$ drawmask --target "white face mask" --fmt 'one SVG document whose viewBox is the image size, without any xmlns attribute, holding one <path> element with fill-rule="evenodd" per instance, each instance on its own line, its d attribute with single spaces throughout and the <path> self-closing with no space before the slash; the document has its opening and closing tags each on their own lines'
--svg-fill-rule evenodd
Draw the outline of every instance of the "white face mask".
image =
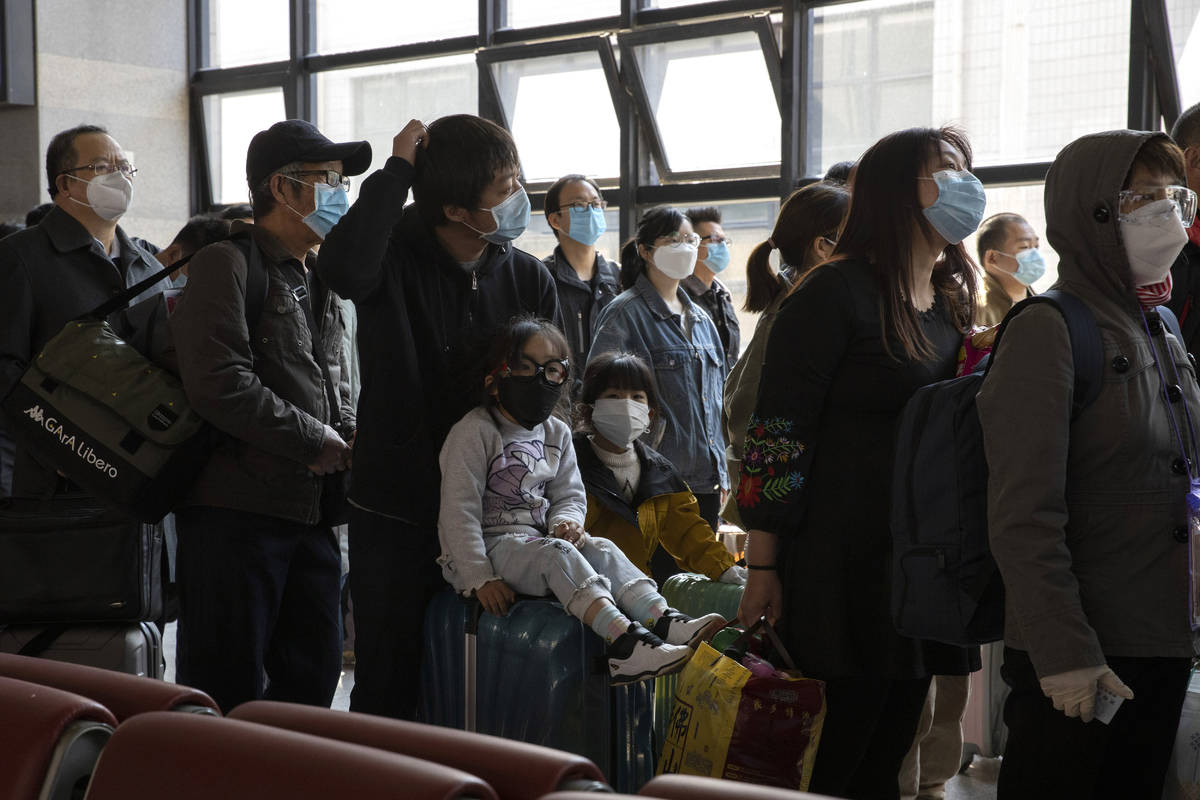
<svg viewBox="0 0 1200 800">
<path fill-rule="evenodd" d="M 649 428 L 649 410 L 646 404 L 632 399 L 616 398 L 600 398 L 593 404 L 592 423 L 598 433 L 613 444 L 626 448 Z"/>
<path fill-rule="evenodd" d="M 97 176 L 87 183 L 87 203 L 69 197 L 72 201 L 92 208 L 100 218 L 114 222 L 126 213 L 130 205 L 133 188 L 132 182 L 122 172 L 114 171 L 105 175 Z M 67 176 L 75 180 L 83 180 L 72 175 Z"/>
<path fill-rule="evenodd" d="M 668 277 L 680 281 L 693 273 L 697 259 L 699 247 L 681 242 L 680 243 L 656 247 L 653 253 L 653 265 Z"/>
<path fill-rule="evenodd" d="M 1173 201 L 1168 198 L 1152 202 L 1124 215 L 1119 224 L 1124 245 L 1130 264 L 1135 286 L 1146 286 L 1164 281 L 1173 263 L 1188 240 L 1187 232 L 1182 223 Z"/>
</svg>

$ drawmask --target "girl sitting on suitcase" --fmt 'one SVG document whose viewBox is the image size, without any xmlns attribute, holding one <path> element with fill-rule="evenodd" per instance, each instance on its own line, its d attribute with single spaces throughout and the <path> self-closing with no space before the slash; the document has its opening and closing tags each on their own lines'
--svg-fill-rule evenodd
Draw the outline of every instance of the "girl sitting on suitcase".
<svg viewBox="0 0 1200 800">
<path fill-rule="evenodd" d="M 733 555 L 718 541 L 711 527 L 700 515 L 697 500 L 673 464 L 640 439 L 659 412 L 658 396 L 650 370 L 643 358 L 631 353 L 609 352 L 590 359 L 584 374 L 581 396 L 581 430 L 574 439 L 580 472 L 587 491 L 586 530 L 612 540 L 635 565 L 650 575 L 652 557 L 660 543 L 682 570 L 701 573 L 716 581 L 744 586 L 746 569 L 735 565 Z"/>
<path fill-rule="evenodd" d="M 585 534 L 586 495 L 578 472 L 569 425 L 551 414 L 560 405 L 569 376 L 568 346 L 562 333 L 550 322 L 529 316 L 515 317 L 498 336 L 486 366 L 485 404 L 471 411 L 451 429 L 440 455 L 442 478 L 438 531 L 442 552 L 439 561 L 446 579 L 465 596 L 473 592 L 487 612 L 503 616 L 519 594 L 554 594 L 566 609 L 605 639 L 612 683 L 623 684 L 680 670 L 690 656 L 692 647 L 723 620 L 714 613 L 694 620 L 669 608 L 652 581 L 609 541 Z"/>
</svg>

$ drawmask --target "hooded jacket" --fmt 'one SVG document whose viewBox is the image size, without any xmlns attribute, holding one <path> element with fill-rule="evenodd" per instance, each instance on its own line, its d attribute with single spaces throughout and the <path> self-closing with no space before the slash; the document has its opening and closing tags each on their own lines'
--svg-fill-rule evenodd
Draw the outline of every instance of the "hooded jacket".
<svg viewBox="0 0 1200 800">
<path fill-rule="evenodd" d="M 600 461 L 586 435 L 576 435 L 574 445 L 578 465 L 587 493 L 587 512 L 584 526 L 589 534 L 608 539 L 618 546 L 634 565 L 649 575 L 651 557 L 660 543 L 683 570 L 704 574 L 715 582 L 735 561 L 733 555 L 717 540 L 711 527 L 700 515 L 698 502 L 673 465 L 656 451 L 636 440 L 633 445 L 641 465 L 641 474 L 633 504 L 626 501 L 611 470 Z"/>
<path fill-rule="evenodd" d="M 415 205 L 404 207 L 413 179 L 413 167 L 404 159 L 393 157 L 363 182 L 358 199 L 326 237 L 320 252 L 317 271 L 329 287 L 356 305 L 362 384 L 349 500 L 363 508 L 430 529 L 436 527 L 440 489 L 439 452 L 451 427 L 482 400 L 483 360 L 496 331 L 512 317 L 525 311 L 562 324 L 554 281 L 541 261 L 509 244 L 487 246 L 472 272 L 453 260 L 422 220 Z"/>
<path fill-rule="evenodd" d="M 1144 324 L 1118 222 L 1118 195 L 1141 146 L 1161 133 L 1115 131 L 1078 138 L 1060 153 L 1048 173 L 1045 194 L 1048 239 L 1060 258 L 1057 287 L 1080 297 L 1094 313 L 1103 342 L 1105 371 L 1099 397 L 1072 419 L 1073 364 L 1066 322 L 1054 308 L 1039 305 L 1022 313 L 1007 328 L 977 401 L 989 469 L 988 499 L 990 544 L 1006 587 L 1006 645 L 1028 652 L 1039 677 L 1106 663 L 1106 657 L 1188 657 L 1196 651 L 1188 617 L 1187 470 L 1171 421 L 1172 411 L 1194 460 L 1195 436 L 1189 433 L 1184 403 L 1200 421 L 1200 390 L 1185 351 L 1152 312 Z M 1181 387 L 1176 400 L 1167 404 L 1154 352 L 1167 382 Z"/>
</svg>

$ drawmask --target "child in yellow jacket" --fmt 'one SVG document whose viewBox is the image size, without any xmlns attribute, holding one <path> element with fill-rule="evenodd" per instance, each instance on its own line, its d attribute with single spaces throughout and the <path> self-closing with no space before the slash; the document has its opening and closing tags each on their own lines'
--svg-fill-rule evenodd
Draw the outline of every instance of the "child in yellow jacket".
<svg viewBox="0 0 1200 800">
<path fill-rule="evenodd" d="M 631 353 L 608 352 L 589 360 L 583 379 L 580 420 L 574 443 L 578 465 L 587 493 L 586 529 L 593 535 L 608 539 L 621 548 L 632 563 L 650 575 L 650 559 L 660 543 L 683 570 L 700 573 L 714 580 L 744 586 L 746 568 L 735 565 L 733 556 L 717 539 L 715 533 L 699 513 L 697 500 L 672 463 L 639 439 L 660 409 L 652 375 L 644 360 Z"/>
</svg>

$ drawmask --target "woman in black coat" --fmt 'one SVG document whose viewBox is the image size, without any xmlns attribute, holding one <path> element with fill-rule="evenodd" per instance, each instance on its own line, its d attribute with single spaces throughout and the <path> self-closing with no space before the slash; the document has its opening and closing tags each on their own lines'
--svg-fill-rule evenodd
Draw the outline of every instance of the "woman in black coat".
<svg viewBox="0 0 1200 800">
<path fill-rule="evenodd" d="M 827 716 L 809 790 L 848 798 L 898 798 L 897 773 L 912 740 L 933 674 L 964 674 L 978 666 L 978 652 L 912 640 L 895 633 L 890 611 L 891 551 L 889 520 L 895 426 L 906 401 L 919 387 L 954 376 L 958 351 L 975 311 L 976 271 L 961 243 L 979 224 L 986 204 L 982 186 L 970 172 L 971 148 L 963 135 L 952 129 L 909 129 L 882 138 L 859 161 L 850 211 L 832 260 L 810 271 L 782 306 L 769 339 L 755 411 L 749 422 L 737 499 L 740 515 L 751 533 L 748 551 L 749 580 L 738 616 L 747 623 L 763 615 L 778 622 L 791 653 L 806 675 L 826 681 Z"/>
</svg>

